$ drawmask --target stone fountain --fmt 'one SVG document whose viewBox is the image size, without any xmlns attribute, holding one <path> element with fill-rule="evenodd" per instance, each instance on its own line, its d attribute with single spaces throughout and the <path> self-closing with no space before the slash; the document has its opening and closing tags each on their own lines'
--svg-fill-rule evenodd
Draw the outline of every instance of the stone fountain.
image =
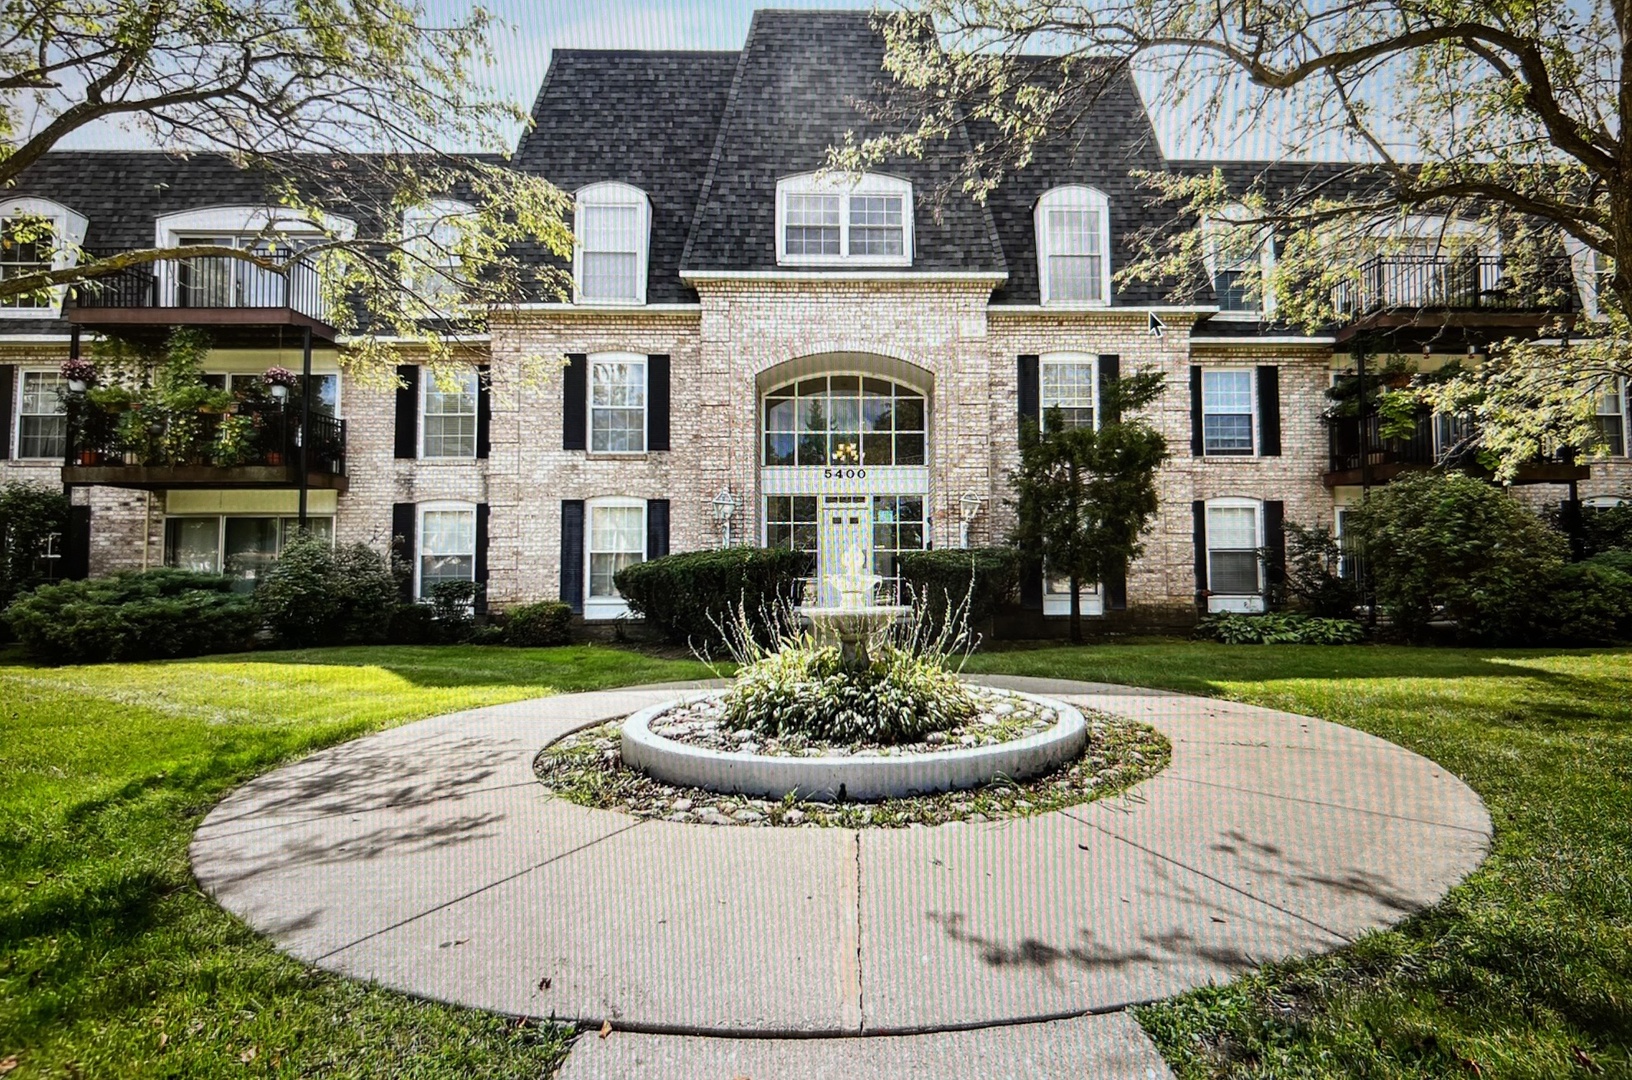
<svg viewBox="0 0 1632 1080">
<path fill-rule="evenodd" d="M 801 611 L 820 640 L 838 640 L 845 665 L 853 669 L 864 669 L 870 665 L 869 645 L 875 635 L 883 631 L 911 609 L 908 605 L 876 603 L 876 589 L 883 577 L 865 571 L 866 552 L 853 548 L 844 554 L 840 573 L 824 580 L 837 594 L 837 604 L 802 607 Z"/>
</svg>

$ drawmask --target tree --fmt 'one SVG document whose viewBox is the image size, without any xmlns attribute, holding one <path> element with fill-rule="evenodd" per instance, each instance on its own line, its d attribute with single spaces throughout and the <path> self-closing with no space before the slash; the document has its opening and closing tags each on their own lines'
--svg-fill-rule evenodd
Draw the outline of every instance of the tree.
<svg viewBox="0 0 1632 1080">
<path fill-rule="evenodd" d="M 1050 573 L 1070 578 L 1071 640 L 1082 641 L 1079 589 L 1086 582 L 1105 582 L 1121 576 L 1142 548 L 1141 535 L 1159 505 L 1154 474 L 1168 456 L 1164 437 L 1143 419 L 1126 417 L 1148 405 L 1162 393 L 1163 377 L 1159 372 L 1143 371 L 1125 378 L 1109 380 L 1101 388 L 1102 423 L 1098 426 L 1067 427 L 1058 408 L 1049 410 L 1042 425 L 1023 423 L 1020 466 L 1012 473 L 1017 521 L 1011 540 L 1022 551 L 1040 556 Z"/>
<path fill-rule="evenodd" d="M 525 120 L 523 111 L 477 86 L 471 73 L 492 59 L 486 41 L 494 21 L 480 7 L 450 25 L 436 25 L 417 0 L 13 0 L 0 23 L 0 185 L 12 188 L 45 153 L 90 123 L 120 122 L 158 146 L 185 154 L 216 153 L 264 178 L 268 205 L 280 208 L 253 248 L 190 246 L 184 254 L 237 259 L 277 271 L 302 258 L 321 267 L 332 322 L 355 337 L 352 363 L 391 363 L 382 338 L 425 338 L 435 360 L 447 359 L 446 331 L 493 306 L 513 303 L 538 289 L 560 292 L 561 270 L 531 265 L 516 255 L 516 244 L 535 244 L 562 258 L 571 252 L 567 196 L 545 180 L 510 169 L 496 153 L 450 152 L 452 145 L 503 153 L 507 128 Z M 101 275 L 182 255 L 180 249 L 157 247 L 121 252 L 68 251 L 77 264 L 0 280 L 0 297 L 33 295 L 50 286 L 92 283 Z M 71 247 L 42 218 L 13 218 L 8 243 L 41 242 L 57 252 Z"/>
<path fill-rule="evenodd" d="M 13 599 L 47 579 L 44 561 L 52 536 L 60 537 L 67 528 L 69 503 L 61 490 L 24 482 L 9 482 L 0 486 L 0 609 L 4 609 Z"/>
<path fill-rule="evenodd" d="M 897 120 L 895 133 L 834 148 L 832 164 L 855 169 L 896 154 L 916 155 L 970 123 L 981 127 L 955 183 L 981 199 L 1049 139 L 1066 138 L 1107 87 L 1137 68 L 1159 71 L 1153 114 L 1178 109 L 1200 128 L 1230 130 L 1275 113 L 1285 136 L 1281 161 L 1330 159 L 1333 144 L 1346 148 L 1360 164 L 1171 170 L 1143 178 L 1174 211 L 1169 223 L 1133 238 L 1140 252 L 1121 279 L 1161 281 L 1180 302 L 1207 289 L 1202 248 L 1221 241 L 1249 253 L 1273 234 L 1277 258 L 1269 279 L 1283 320 L 1307 328 L 1338 317 L 1333 294 L 1353 280 L 1359 261 L 1388 249 L 1425 215 L 1463 224 L 1412 239 L 1455 254 L 1480 234 L 1500 234 L 1508 287 L 1554 297 L 1572 287 L 1557 268 L 1565 255 L 1601 271 L 1600 324 L 1564 343 L 1492 342 L 1488 361 L 1423 391 L 1423 402 L 1474 414 L 1500 476 L 1561 443 L 1591 446 L 1598 438 L 1591 419 L 1594 399 L 1632 371 L 1627 312 L 1632 312 L 1632 73 L 1622 56 L 1632 45 L 1632 4 L 1554 0 L 1438 5 L 1399 0 L 1312 4 L 1297 0 L 1233 0 L 1199 5 L 1153 0 L 926 0 L 913 11 L 880 16 L 895 90 L 879 108 Z"/>
</svg>

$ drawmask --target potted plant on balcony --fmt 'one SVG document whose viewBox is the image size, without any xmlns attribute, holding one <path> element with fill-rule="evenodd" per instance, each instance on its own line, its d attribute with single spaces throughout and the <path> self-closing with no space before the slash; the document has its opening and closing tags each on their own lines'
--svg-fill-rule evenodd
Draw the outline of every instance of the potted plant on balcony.
<svg viewBox="0 0 1632 1080">
<path fill-rule="evenodd" d="M 62 363 L 59 370 L 62 377 L 66 380 L 69 391 L 73 393 L 84 393 L 96 381 L 97 369 L 92 362 L 81 359 L 69 359 Z"/>
<path fill-rule="evenodd" d="M 212 449 L 213 464 L 222 467 L 232 467 L 242 465 L 253 456 L 255 429 L 254 421 L 246 415 L 230 414 L 222 417 L 217 429 Z"/>
<path fill-rule="evenodd" d="M 290 392 L 298 383 L 298 377 L 291 370 L 278 366 L 271 366 L 264 372 L 263 379 L 273 397 L 281 403 L 287 398 Z"/>
<path fill-rule="evenodd" d="M 162 425 L 158 425 L 151 416 L 145 414 L 140 402 L 135 402 L 129 410 L 121 413 L 115 427 L 114 440 L 126 465 L 142 465 L 152 459 L 155 453 L 157 435 L 153 429 L 158 426 L 162 432 Z"/>
</svg>

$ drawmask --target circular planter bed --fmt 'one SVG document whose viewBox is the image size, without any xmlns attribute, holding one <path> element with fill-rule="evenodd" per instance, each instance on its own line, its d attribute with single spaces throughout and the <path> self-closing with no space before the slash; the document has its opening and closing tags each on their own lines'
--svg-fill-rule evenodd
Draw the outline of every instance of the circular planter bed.
<svg viewBox="0 0 1632 1080">
<path fill-rule="evenodd" d="M 880 800 L 975 788 L 1003 779 L 1017 783 L 1051 772 L 1080 755 L 1087 741 L 1087 725 L 1081 712 L 1063 702 L 1007 691 L 985 691 L 988 697 L 1009 697 L 1008 708 L 991 727 L 1006 737 L 977 735 L 972 729 L 957 732 L 958 743 L 944 747 L 779 747 L 773 752 L 718 749 L 718 732 L 701 732 L 685 723 L 690 741 L 659 735 L 665 717 L 679 710 L 707 714 L 697 705 L 719 695 L 660 704 L 632 715 L 622 725 L 620 752 L 623 763 L 667 785 L 766 799 L 794 798 L 819 802 Z M 1002 718 L 1018 714 L 1052 721 L 1040 730 L 1004 723 Z"/>
</svg>

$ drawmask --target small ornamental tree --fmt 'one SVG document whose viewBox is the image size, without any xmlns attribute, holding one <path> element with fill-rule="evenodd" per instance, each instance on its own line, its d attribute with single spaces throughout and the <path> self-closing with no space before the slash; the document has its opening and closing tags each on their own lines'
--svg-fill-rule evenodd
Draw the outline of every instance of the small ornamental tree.
<svg viewBox="0 0 1632 1080">
<path fill-rule="evenodd" d="M 1071 641 L 1082 641 L 1079 591 L 1083 582 L 1106 581 L 1123 574 L 1142 548 L 1141 536 L 1158 507 L 1155 473 L 1168 456 L 1165 438 L 1141 417 L 1127 418 L 1155 400 L 1162 392 L 1163 376 L 1150 370 L 1108 382 L 1101 388 L 1102 423 L 1097 427 L 1067 427 L 1059 409 L 1049 409 L 1041 426 L 1026 421 L 1023 426 L 1020 465 L 1011 475 L 1017 520 L 1011 539 L 1020 550 L 1040 556 L 1050 571 L 1070 579 Z"/>
<path fill-rule="evenodd" d="M 64 534 L 68 516 L 68 501 L 61 491 L 30 483 L 14 482 L 0 486 L 0 609 L 4 609 L 13 599 L 45 580 L 44 559 L 51 536 Z"/>
</svg>

